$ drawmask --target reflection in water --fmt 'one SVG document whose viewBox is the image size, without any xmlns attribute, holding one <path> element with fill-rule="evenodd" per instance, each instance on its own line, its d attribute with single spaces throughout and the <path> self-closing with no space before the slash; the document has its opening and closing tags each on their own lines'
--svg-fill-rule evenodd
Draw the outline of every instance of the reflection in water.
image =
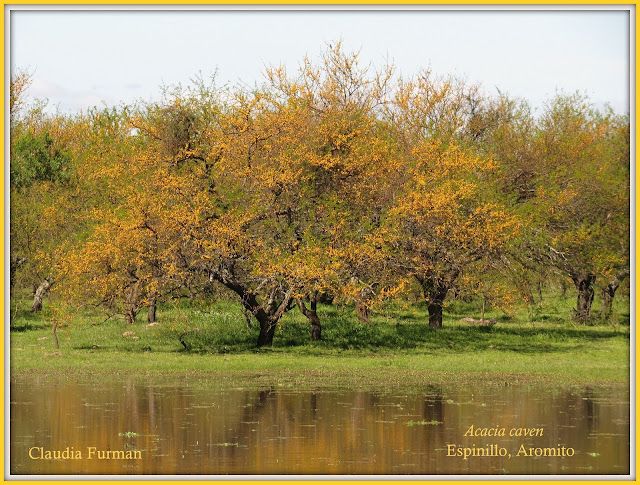
<svg viewBox="0 0 640 485">
<path fill-rule="evenodd" d="M 123 382 L 71 382 L 33 377 L 14 379 L 11 384 L 11 443 L 10 456 L 11 474 L 420 474 L 629 474 L 629 391 L 622 389 L 553 389 L 525 386 L 489 386 L 466 389 L 453 386 L 429 386 L 409 394 L 350 391 L 212 390 L 202 383 L 177 387 L 130 379 Z M 509 451 L 512 456 L 469 457 L 447 456 L 450 444 L 465 448 L 484 448 L 494 444 Z M 528 450 L 560 447 L 574 448 L 572 457 L 516 456 L 522 444 Z M 141 459 L 88 459 L 89 446 L 101 451 L 140 451 Z M 41 457 L 47 451 L 64 451 L 81 452 L 82 459 L 30 459 L 29 452 Z M 476 428 L 504 429 L 507 436 L 464 436 L 471 424 Z M 510 429 L 543 428 L 543 437 L 508 437 Z"/>
</svg>

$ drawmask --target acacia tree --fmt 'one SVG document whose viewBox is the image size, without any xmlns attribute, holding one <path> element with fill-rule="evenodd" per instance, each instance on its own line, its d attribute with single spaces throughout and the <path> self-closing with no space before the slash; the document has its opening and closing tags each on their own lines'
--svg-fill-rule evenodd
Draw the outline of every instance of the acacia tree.
<svg viewBox="0 0 640 485">
<path fill-rule="evenodd" d="M 186 198 L 195 205 L 204 199 L 195 196 L 204 183 L 194 176 L 204 163 L 208 148 L 196 144 L 201 133 L 213 117 L 213 103 L 202 93 L 196 104 L 195 96 L 179 96 L 139 107 L 90 111 L 86 118 L 88 134 L 79 166 L 85 186 L 85 200 L 91 229 L 88 234 L 66 257 L 60 267 L 67 280 L 64 291 L 67 299 L 81 303 L 101 306 L 111 315 L 122 314 L 128 323 L 134 323 L 138 313 L 145 306 L 149 308 L 147 321 L 154 322 L 157 301 L 189 288 L 188 260 L 184 255 L 184 226 L 194 214 L 188 214 L 182 204 Z"/>
<path fill-rule="evenodd" d="M 274 109 L 283 116 L 291 116 L 293 132 L 288 138 L 279 138 L 278 155 L 274 157 L 278 171 L 294 170 L 297 175 L 291 182 L 280 184 L 274 202 L 288 216 L 280 220 L 282 232 L 293 235 L 292 250 L 277 264 L 299 294 L 308 296 L 312 308 L 307 308 L 303 298 L 296 298 L 299 308 L 312 324 L 312 338 L 319 338 L 321 329 L 316 309 L 318 295 L 326 291 L 343 299 L 354 301 L 360 318 L 366 319 L 366 304 L 384 279 L 374 265 L 382 257 L 368 239 L 385 209 L 388 185 L 383 182 L 393 176 L 398 166 L 397 158 L 390 156 L 393 147 L 388 126 L 380 116 L 382 108 L 389 102 L 393 69 L 388 65 L 377 71 L 360 64 L 358 53 L 345 53 L 339 43 L 325 51 L 318 64 L 305 58 L 296 76 L 290 77 L 283 68 L 271 69 L 267 73 L 274 99 Z"/>
<path fill-rule="evenodd" d="M 536 120 L 527 102 L 502 95 L 484 105 L 478 117 L 484 129 L 473 149 L 484 155 L 492 157 L 500 166 L 498 183 L 513 211 L 521 222 L 523 231 L 517 242 L 510 247 L 505 268 L 527 302 L 534 302 L 533 288 L 540 290 L 542 284 L 551 277 L 570 278 L 578 291 L 575 314 L 579 318 L 589 319 L 596 277 L 603 275 L 606 281 L 602 291 L 604 314 L 616 287 L 616 275 L 625 278 L 629 262 L 628 232 L 629 164 L 628 118 L 615 115 L 610 111 L 600 112 L 592 108 L 587 98 L 579 95 L 559 95 L 548 103 L 542 115 Z"/>
<path fill-rule="evenodd" d="M 311 338 L 321 337 L 321 325 L 317 310 L 318 294 L 328 291 L 346 298 L 361 299 L 363 288 L 374 286 L 380 277 L 371 263 L 382 258 L 370 241 L 372 229 L 379 223 L 387 185 L 381 182 L 391 177 L 398 166 L 397 159 L 389 156 L 391 146 L 388 126 L 379 117 L 377 111 L 386 101 L 391 70 L 375 73 L 358 65 L 358 54 L 345 54 L 339 45 L 328 49 L 318 65 L 306 59 L 296 77 L 289 77 L 283 68 L 269 69 L 267 86 L 249 93 L 239 90 L 233 95 L 218 130 L 207 134 L 205 139 L 224 145 L 213 166 L 217 176 L 216 193 L 225 196 L 225 215 L 214 222 L 222 224 L 225 219 L 236 220 L 231 241 L 222 247 L 213 245 L 211 236 L 201 237 L 209 245 L 196 265 L 211 279 L 218 281 L 236 293 L 245 307 L 260 322 L 259 346 L 271 343 L 276 324 L 295 303 L 311 323 Z"/>
<path fill-rule="evenodd" d="M 609 281 L 601 288 L 601 318 L 606 319 L 610 317 L 612 313 L 612 308 L 613 300 L 617 291 L 624 280 L 630 275 L 630 271 L 627 269 L 623 269 L 612 275 Z"/>
<path fill-rule="evenodd" d="M 616 223 L 612 222 L 613 215 L 608 219 L 611 224 L 609 228 L 606 247 L 608 248 L 609 258 L 602 276 L 605 281 L 601 290 L 601 317 L 605 319 L 611 317 L 613 299 L 622 282 L 630 275 L 630 192 L 630 125 L 627 117 L 614 117 L 610 133 L 610 149 L 609 154 L 612 165 L 609 169 L 612 179 L 621 183 L 613 195 L 616 199 L 614 205 L 616 209 Z"/>
<path fill-rule="evenodd" d="M 114 268 L 127 263 L 109 261 L 116 250 L 131 251 L 130 236 L 124 228 L 122 220 L 137 173 L 131 161 L 134 139 L 130 137 L 127 108 L 119 108 L 93 109 L 76 117 L 76 123 L 84 134 L 75 149 L 75 169 L 77 183 L 72 195 L 82 209 L 79 214 L 84 228 L 81 236 L 67 250 L 57 265 L 61 283 L 56 290 L 70 303 L 77 307 L 103 305 L 113 312 L 117 312 L 118 305 L 116 301 L 121 295 L 107 293 L 114 288 Z M 105 229 L 110 226 L 114 228 L 111 233 Z"/>
<path fill-rule="evenodd" d="M 119 141 L 115 140 L 111 151 L 91 150 L 97 158 L 95 171 L 88 176 L 109 195 L 110 205 L 94 208 L 96 224 L 92 234 L 67 257 L 65 268 L 69 291 L 106 307 L 110 312 L 122 313 L 131 324 L 141 307 L 147 305 L 153 308 L 158 299 L 169 294 L 193 294 L 216 280 L 240 295 L 242 304 L 254 314 L 261 324 L 259 346 L 269 343 L 273 336 L 274 327 L 291 300 L 290 294 L 283 299 L 284 305 L 275 305 L 279 278 L 272 274 L 265 279 L 252 273 L 257 256 L 264 249 L 257 223 L 263 220 L 265 208 L 262 189 L 266 181 L 251 171 L 251 151 L 255 150 L 255 143 L 269 127 L 267 121 L 254 114 L 260 99 L 238 93 L 236 106 L 225 106 L 213 92 L 196 94 L 175 92 L 160 104 L 145 105 L 135 112 L 128 127 L 130 133 Z M 260 291 L 267 291 L 270 299 L 260 304 Z"/>
<path fill-rule="evenodd" d="M 33 286 L 34 296 L 31 312 L 41 311 L 44 297 L 52 286 L 55 276 L 54 266 L 81 226 L 77 216 L 79 207 L 73 196 L 76 180 L 74 174 L 74 152 L 80 133 L 76 122 L 70 117 L 57 114 L 49 115 L 44 113 L 45 104 L 41 102 L 26 102 L 25 97 L 31 78 L 25 71 L 19 71 L 12 79 L 10 91 L 10 157 L 9 166 L 11 251 L 10 284 L 12 290 L 22 286 Z"/>
<path fill-rule="evenodd" d="M 475 118 L 475 124 L 482 127 L 479 136 L 475 137 L 472 147 L 475 152 L 494 160 L 498 166 L 494 183 L 502 195 L 510 211 L 520 222 L 520 234 L 507 247 L 499 261 L 498 268 L 504 279 L 508 280 L 526 304 L 533 306 L 536 302 L 535 292 L 540 301 L 542 285 L 553 275 L 549 265 L 545 260 L 546 248 L 543 242 L 544 215 L 535 207 L 536 188 L 538 183 L 539 166 L 536 161 L 535 141 L 537 126 L 531 108 L 525 100 L 511 98 L 500 92 L 498 97 L 488 100 L 482 107 Z"/>
<path fill-rule="evenodd" d="M 293 77 L 282 68 L 268 69 L 266 85 L 252 90 L 211 88 L 196 83 L 193 89 L 173 89 L 158 103 L 145 103 L 136 107 L 91 112 L 77 120 L 88 135 L 74 144 L 74 172 L 81 183 L 73 195 L 80 203 L 85 230 L 60 266 L 69 297 L 104 306 L 110 314 L 122 313 L 130 324 L 145 305 L 153 321 L 156 304 L 170 297 L 193 296 L 219 283 L 237 296 L 245 312 L 259 321 L 258 346 L 270 345 L 284 313 L 297 306 L 310 322 L 312 340 L 321 338 L 322 326 L 316 303 L 324 291 L 355 303 L 359 317 L 365 321 L 372 300 L 397 296 L 412 280 L 418 281 L 429 310 L 430 326 L 441 327 L 444 302 L 453 286 L 465 285 L 473 292 L 491 296 L 497 285 L 481 280 L 483 273 L 530 268 L 534 273 L 548 261 L 574 261 L 576 268 L 588 269 L 583 248 L 585 226 L 591 238 L 597 231 L 611 250 L 600 255 L 593 274 L 610 274 L 626 266 L 617 247 L 626 192 L 600 186 L 609 175 L 624 179 L 624 121 L 612 116 L 577 115 L 556 105 L 537 124 L 526 107 L 503 96 L 494 101 L 482 96 L 478 87 L 425 73 L 414 80 L 395 82 L 390 66 L 378 71 L 359 65 L 358 54 L 345 54 L 340 45 L 328 48 L 318 63 L 306 59 Z M 600 213 L 602 197 L 610 199 L 610 219 L 587 219 L 577 212 Z M 577 158 L 567 165 L 562 158 L 578 151 Z M 576 176 L 581 163 L 591 168 Z M 577 197 L 575 186 L 590 196 Z M 572 223 L 589 220 L 589 226 Z"/>
<path fill-rule="evenodd" d="M 485 189 L 488 175 L 494 166 L 491 161 L 478 158 L 455 146 L 444 149 L 436 141 L 427 140 L 413 149 L 408 160 L 407 179 L 403 182 L 404 190 L 389 214 L 389 245 L 397 267 L 413 277 L 419 282 L 429 311 L 429 325 L 435 328 L 442 327 L 442 311 L 445 298 L 460 275 L 480 261 L 496 258 L 507 242 L 517 234 L 518 223 L 497 198 Z"/>
<path fill-rule="evenodd" d="M 497 164 L 484 154 L 475 154 L 470 150 L 482 131 L 478 119 L 483 100 L 476 86 L 469 86 L 452 78 L 435 78 L 427 71 L 414 80 L 403 81 L 396 95 L 394 105 L 387 116 L 393 122 L 394 136 L 402 158 L 402 167 L 396 180 L 396 196 L 386 219 L 387 231 L 387 247 L 397 271 L 416 279 L 419 283 L 428 306 L 430 327 L 442 327 L 442 311 L 445 298 L 461 274 L 482 260 L 488 261 L 496 258 L 518 231 L 518 221 L 508 211 L 502 195 L 495 186 Z"/>
<path fill-rule="evenodd" d="M 557 270 L 571 278 L 577 290 L 575 318 L 587 321 L 591 316 L 591 307 L 594 297 L 594 284 L 598 276 L 612 278 L 629 267 L 629 175 L 628 120 L 609 111 L 604 113 L 593 109 L 585 97 L 578 95 L 569 96 L 559 95 L 550 103 L 541 119 L 535 142 L 537 172 L 535 206 L 542 218 L 546 258 Z"/>
</svg>

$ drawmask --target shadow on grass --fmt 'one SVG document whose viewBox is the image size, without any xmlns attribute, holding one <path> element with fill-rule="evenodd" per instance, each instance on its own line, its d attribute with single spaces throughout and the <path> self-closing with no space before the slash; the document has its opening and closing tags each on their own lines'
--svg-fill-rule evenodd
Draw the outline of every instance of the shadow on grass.
<svg viewBox="0 0 640 485">
<path fill-rule="evenodd" d="M 34 330 L 37 328 L 41 328 L 41 326 L 35 326 L 28 323 L 20 323 L 22 324 L 11 325 L 10 328 L 10 332 L 24 332 L 32 330 Z"/>
<path fill-rule="evenodd" d="M 44 314 L 41 312 L 36 313 L 32 312 L 28 309 L 24 308 L 25 309 L 19 309 L 12 313 L 10 321 L 10 331 L 21 332 L 29 330 L 35 330 L 43 328 L 47 326 L 46 319 L 49 312 L 44 312 L 48 314 Z"/>
<path fill-rule="evenodd" d="M 328 354 L 332 352 L 355 351 L 376 353 L 392 351 L 451 352 L 457 353 L 492 350 L 534 354 L 561 352 L 578 348 L 587 348 L 594 344 L 614 338 L 629 338 L 628 329 L 621 330 L 629 321 L 629 315 L 624 313 L 617 314 L 618 326 L 584 326 L 556 323 L 554 315 L 539 324 L 518 323 L 509 317 L 498 319 L 498 325 L 482 326 L 458 323 L 456 313 L 447 313 L 444 328 L 436 329 L 429 327 L 426 310 L 419 305 L 410 309 L 397 309 L 386 315 L 375 315 L 371 324 L 363 324 L 356 319 L 352 308 L 340 309 L 322 304 L 320 311 L 322 326 L 322 340 L 311 342 L 311 327 L 306 318 L 296 311 L 287 313 L 277 328 L 272 346 L 265 349 L 257 349 L 258 325 L 249 330 L 241 312 L 224 307 L 216 313 L 204 315 L 193 312 L 179 329 L 163 323 L 152 330 L 140 324 L 133 327 L 138 334 L 135 342 L 123 339 L 123 326 L 116 322 L 108 322 L 103 326 L 86 328 L 87 332 L 74 333 L 74 348 L 81 351 L 114 350 L 129 352 L 168 352 L 200 354 L 218 354 L 252 352 L 288 352 L 298 354 Z M 48 328 L 45 316 L 22 311 L 9 328 L 20 341 L 30 338 L 26 332 Z"/>
<path fill-rule="evenodd" d="M 203 329 L 196 329 L 182 333 L 172 332 L 171 336 L 180 346 L 176 352 L 205 354 L 210 353 L 220 354 L 242 352 L 255 349 L 257 340 L 257 332 L 234 329 L 228 332 L 224 332 L 216 328 Z"/>
<path fill-rule="evenodd" d="M 10 332 L 24 332 L 36 330 L 40 330 L 51 327 L 48 323 L 44 322 L 40 319 L 34 319 L 31 321 L 26 321 L 22 320 L 15 323 L 11 321 L 10 328 Z"/>
<path fill-rule="evenodd" d="M 482 326 L 459 325 L 433 329 L 425 323 L 402 323 L 399 318 L 397 325 L 380 323 L 365 324 L 350 322 L 335 317 L 324 319 L 323 338 L 320 342 L 309 342 L 310 330 L 304 322 L 288 322 L 285 326 L 282 335 L 276 335 L 273 346 L 279 348 L 291 347 L 332 350 L 361 350 L 374 352 L 381 350 L 416 350 L 437 351 L 468 352 L 489 350 L 510 351 L 529 354 L 559 352 L 590 346 L 597 342 L 618 337 L 629 338 L 628 334 L 616 332 L 611 328 L 583 328 L 551 327 L 514 325 Z"/>
<path fill-rule="evenodd" d="M 98 351 L 113 350 L 108 347 L 97 345 L 93 344 L 95 345 L 83 345 L 73 346 L 71 347 L 75 350 L 81 350 Z"/>
<path fill-rule="evenodd" d="M 322 340 L 311 342 L 311 328 L 309 323 L 302 315 L 291 312 L 286 315 L 276 331 L 273 344 L 269 349 L 279 352 L 288 351 L 303 354 L 320 354 L 333 351 L 363 351 L 367 352 L 396 351 L 470 352 L 492 350 L 534 354 L 560 352 L 578 348 L 586 348 L 598 342 L 617 337 L 629 338 L 628 334 L 619 332 L 610 326 L 569 326 L 554 315 L 548 315 L 544 322 L 537 325 L 514 323 L 511 317 L 499 318 L 499 324 L 494 326 L 469 325 L 449 322 L 457 317 L 448 314 L 444 328 L 436 329 L 429 327 L 424 309 L 418 305 L 409 311 L 399 310 L 390 317 L 374 318 L 371 324 L 364 324 L 355 319 L 351 307 L 341 310 L 333 306 L 322 305 L 320 311 L 322 326 Z M 256 347 L 258 332 L 255 327 L 250 332 L 243 323 L 235 326 L 229 325 L 190 332 L 182 339 L 188 346 L 179 351 L 203 353 L 222 353 L 267 351 Z"/>
</svg>

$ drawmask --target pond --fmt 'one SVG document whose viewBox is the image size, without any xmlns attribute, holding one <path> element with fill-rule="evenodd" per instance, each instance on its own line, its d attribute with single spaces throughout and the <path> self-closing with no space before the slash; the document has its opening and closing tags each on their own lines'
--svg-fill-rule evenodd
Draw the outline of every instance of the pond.
<svg viewBox="0 0 640 485">
<path fill-rule="evenodd" d="M 630 410 L 628 389 L 621 387 L 581 387 L 549 388 L 536 385 L 433 385 L 403 393 L 354 390 L 303 391 L 275 389 L 221 389 L 204 381 L 174 385 L 133 378 L 79 382 L 69 379 L 33 377 L 18 377 L 11 380 L 10 429 L 10 468 L 13 475 L 139 474 L 188 475 L 238 474 L 242 475 L 337 474 L 345 475 L 538 474 L 630 474 Z"/>
</svg>

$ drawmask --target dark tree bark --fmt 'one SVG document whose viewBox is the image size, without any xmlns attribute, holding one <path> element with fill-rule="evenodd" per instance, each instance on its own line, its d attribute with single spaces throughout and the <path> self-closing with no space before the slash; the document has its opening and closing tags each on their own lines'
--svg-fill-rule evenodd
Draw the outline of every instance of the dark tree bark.
<svg viewBox="0 0 640 485">
<path fill-rule="evenodd" d="M 156 299 L 154 298 L 150 300 L 148 310 L 147 319 L 148 323 L 152 323 L 156 322 Z"/>
<path fill-rule="evenodd" d="M 321 339 L 321 323 L 319 318 L 317 314 L 317 302 L 318 292 L 314 291 L 310 296 L 310 308 L 306 308 L 304 301 L 299 298 L 295 300 L 300 310 L 303 314 L 309 321 L 311 324 L 311 340 L 316 341 Z"/>
<path fill-rule="evenodd" d="M 434 275 L 416 275 L 416 279 L 420 282 L 429 313 L 429 325 L 433 328 L 442 328 L 443 307 L 446 296 L 452 286 L 454 281 L 460 272 L 454 270 L 442 278 L 438 278 Z"/>
<path fill-rule="evenodd" d="M 537 290 L 539 299 L 539 303 L 542 303 L 543 299 L 543 295 L 542 291 L 543 287 L 542 282 L 537 282 L 536 287 L 537 285 Z"/>
<path fill-rule="evenodd" d="M 612 304 L 615 293 L 617 288 L 613 287 L 611 283 L 606 286 L 602 288 L 601 295 L 601 316 L 603 319 L 607 319 L 611 316 L 612 310 Z"/>
<path fill-rule="evenodd" d="M 30 311 L 34 313 L 40 312 L 42 309 L 43 299 L 46 294 L 50 288 L 52 284 L 52 280 L 49 278 L 45 278 L 41 283 L 36 290 L 34 294 L 34 299 Z"/>
<path fill-rule="evenodd" d="M 234 264 L 231 262 L 221 266 L 220 271 L 212 274 L 211 278 L 219 282 L 239 296 L 242 304 L 256 319 L 260 326 L 260 330 L 257 343 L 258 348 L 272 344 L 276 327 L 281 318 L 290 307 L 292 299 L 291 291 L 287 292 L 278 306 L 276 303 L 274 291 L 271 294 L 268 303 L 266 307 L 261 306 L 257 299 L 256 294 L 238 280 L 234 274 Z"/>
<path fill-rule="evenodd" d="M 125 319 L 127 324 L 129 324 L 133 325 L 135 322 L 137 314 L 137 313 L 136 309 L 130 308 L 126 311 L 125 315 Z"/>
<path fill-rule="evenodd" d="M 591 308 L 595 294 L 593 286 L 597 277 L 592 274 L 573 274 L 571 277 L 578 292 L 577 297 L 576 308 L 574 311 L 574 319 L 585 321 L 591 319 Z"/>
<path fill-rule="evenodd" d="M 128 284 L 124 291 L 124 303 L 125 319 L 127 324 L 134 324 L 137 314 L 140 309 L 139 294 L 139 279 L 137 275 L 137 268 L 134 264 L 126 268 L 130 278 Z"/>
<path fill-rule="evenodd" d="M 257 347 L 271 346 L 273 342 L 275 331 L 278 321 L 268 318 L 263 321 L 259 321 L 260 325 L 260 330 L 257 343 Z"/>
<path fill-rule="evenodd" d="M 370 324 L 369 313 L 369 308 L 367 300 L 360 300 L 355 302 L 355 306 L 357 318 L 363 323 Z"/>
<path fill-rule="evenodd" d="M 328 292 L 319 292 L 317 298 L 317 302 L 330 305 L 333 304 L 335 297 L 332 293 Z"/>
<path fill-rule="evenodd" d="M 612 312 L 612 303 L 616 292 L 623 280 L 630 274 L 629 270 L 623 270 L 615 275 L 612 279 L 606 286 L 602 288 L 601 295 L 601 314 L 602 318 L 609 318 Z"/>
<path fill-rule="evenodd" d="M 447 287 L 439 287 L 439 289 L 431 294 L 431 299 L 427 304 L 429 316 L 429 323 L 430 327 L 435 328 L 442 328 L 443 307 L 444 301 L 448 292 L 449 288 Z"/>
<path fill-rule="evenodd" d="M 355 307 L 356 313 L 358 320 L 366 324 L 370 324 L 369 312 L 371 301 L 375 294 L 372 285 L 368 285 L 361 288 L 359 297 L 355 300 Z M 352 277 L 352 282 L 356 284 L 361 283 L 359 279 Z"/>
</svg>

